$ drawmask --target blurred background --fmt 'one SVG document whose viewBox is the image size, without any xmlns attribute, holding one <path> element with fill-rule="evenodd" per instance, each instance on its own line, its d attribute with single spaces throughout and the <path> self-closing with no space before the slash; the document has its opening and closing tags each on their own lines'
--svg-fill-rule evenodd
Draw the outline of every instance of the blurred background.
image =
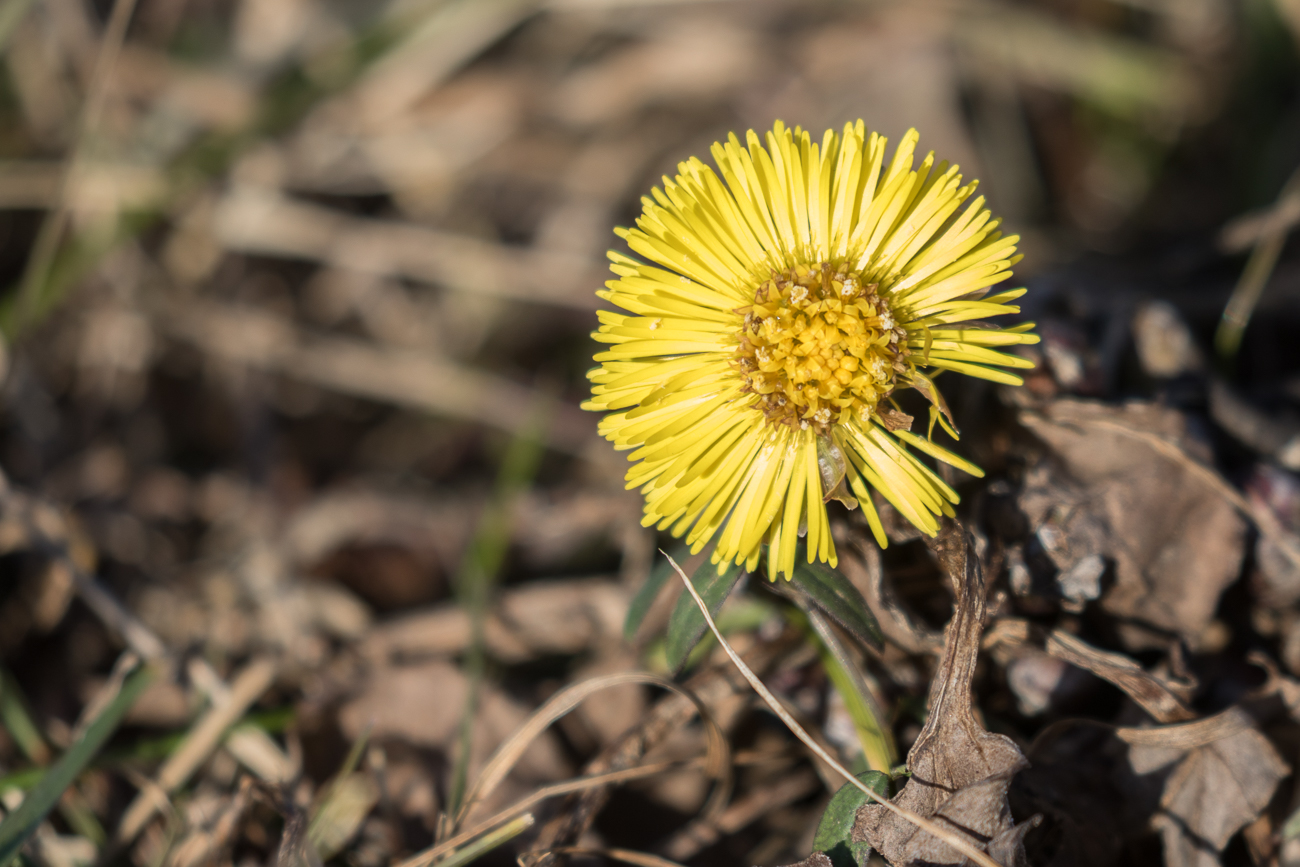
<svg viewBox="0 0 1300 867">
<path fill-rule="evenodd" d="M 940 158 L 959 163 L 1021 242 L 1026 315 L 1042 324 L 1034 397 L 1148 398 L 1183 410 L 1216 446 L 1227 477 L 1260 493 L 1287 522 L 1300 516 L 1300 255 L 1287 238 L 1300 213 L 1300 1 L 1264 0 L 0 0 L 0 322 L 5 340 L 0 406 L 0 641 L 1 791 L 63 744 L 124 646 L 184 663 L 132 710 L 114 756 L 84 780 L 70 814 L 110 827 L 200 712 L 267 658 L 275 672 L 238 707 L 248 742 L 198 756 L 165 820 L 146 825 L 117 854 L 142 867 L 268 862 L 296 804 L 318 804 L 326 780 L 352 780 L 324 854 L 361 866 L 387 864 L 433 843 L 448 800 L 532 709 L 569 682 L 655 664 L 653 625 L 633 643 L 622 638 L 622 616 L 664 540 L 640 526 L 640 495 L 622 490 L 625 460 L 595 436 L 597 418 L 580 410 L 612 226 L 631 224 L 652 184 L 732 131 L 769 129 L 776 118 L 820 132 L 860 118 L 895 141 L 911 126 Z M 732 708 L 728 730 L 751 755 L 784 754 L 786 765 L 756 763 L 721 824 L 683 836 L 710 790 L 697 769 L 678 769 L 619 792 L 583 840 L 670 852 L 691 864 L 781 864 L 806 856 L 826 787 L 776 726 Z M 536 742 L 496 796 L 497 805 L 572 775 L 641 716 L 659 693 L 627 684 L 597 696 Z M 974 384 L 949 395 L 972 437 L 965 451 L 997 473 L 1009 463 L 995 390 Z M 843 720 L 812 661 L 794 656 L 777 682 L 819 718 Z M 45 862 L 70 867 L 108 850 L 64 816 L 46 836 Z M 759 602 L 735 613 L 732 628 L 757 640 L 782 627 Z M 931 576 L 903 593 L 947 616 L 934 568 L 899 563 Z M 921 667 L 884 687 L 904 707 L 924 700 Z M 288 792 L 281 801 L 239 788 L 237 766 Z M 1278 649 L 1286 625 L 1245 616 L 1252 635 Z M 477 716 L 467 764 L 456 757 L 465 707 Z M 678 760 L 703 743 L 698 726 L 665 747 Z M 1007 727 L 1035 731 L 1023 708 Z M 1230 638 L 1198 633 L 1208 653 Z M 361 756 L 336 776 L 353 743 Z"/>
</svg>

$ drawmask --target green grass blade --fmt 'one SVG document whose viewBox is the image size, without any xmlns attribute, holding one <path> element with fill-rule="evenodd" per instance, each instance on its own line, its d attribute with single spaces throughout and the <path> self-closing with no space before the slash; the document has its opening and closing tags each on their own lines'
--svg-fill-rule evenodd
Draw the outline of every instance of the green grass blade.
<svg viewBox="0 0 1300 867">
<path fill-rule="evenodd" d="M 459 850 L 452 853 L 439 863 L 437 867 L 459 867 L 470 863 L 490 851 L 502 845 L 530 828 L 535 822 L 533 815 L 528 813 L 483 836 Z"/>
<path fill-rule="evenodd" d="M 550 405 L 536 407 L 531 423 L 512 438 L 499 468 L 493 497 L 480 518 L 473 538 L 459 568 L 455 583 L 458 602 L 471 620 L 471 639 L 463 666 L 471 685 L 462 716 L 447 800 L 447 815 L 458 816 L 468 784 L 467 778 L 479 689 L 486 671 L 485 624 L 511 538 L 510 509 L 515 500 L 534 480 L 544 452 L 543 435 L 552 409 Z"/>
<path fill-rule="evenodd" d="M 96 755 L 117 728 L 125 714 L 155 675 L 153 668 L 146 667 L 138 670 L 128 677 L 119 692 L 86 729 L 84 735 L 59 758 L 24 799 L 21 805 L 0 823 L 0 865 L 8 867 L 20 849 L 84 768 Z"/>
<path fill-rule="evenodd" d="M 0 670 L 0 721 L 28 760 L 37 765 L 46 765 L 50 761 L 51 753 L 28 709 L 28 703 L 13 675 L 6 670 Z"/>
</svg>

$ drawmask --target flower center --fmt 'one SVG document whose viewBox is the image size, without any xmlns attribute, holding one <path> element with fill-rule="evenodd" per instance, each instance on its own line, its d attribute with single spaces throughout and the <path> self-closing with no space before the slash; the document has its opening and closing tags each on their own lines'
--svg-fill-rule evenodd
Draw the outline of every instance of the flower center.
<svg viewBox="0 0 1300 867">
<path fill-rule="evenodd" d="M 834 424 L 848 420 L 854 412 L 864 419 L 874 412 L 879 401 L 893 392 L 898 374 L 907 372 L 906 332 L 894 320 L 886 302 L 877 293 L 877 284 L 862 285 L 844 266 L 825 262 L 811 266 L 799 265 L 773 275 L 756 290 L 754 304 L 737 312 L 746 314 L 736 354 L 736 365 L 745 381 L 744 391 L 758 395 L 756 405 L 770 422 L 825 432 Z"/>
</svg>

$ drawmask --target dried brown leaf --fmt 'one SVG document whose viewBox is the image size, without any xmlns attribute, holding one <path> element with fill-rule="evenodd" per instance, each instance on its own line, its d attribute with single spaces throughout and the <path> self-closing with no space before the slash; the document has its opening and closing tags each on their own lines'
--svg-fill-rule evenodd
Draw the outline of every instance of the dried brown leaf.
<svg viewBox="0 0 1300 867">
<path fill-rule="evenodd" d="M 1219 867 L 1219 855 L 1232 835 L 1259 816 L 1268 804 L 1278 784 L 1291 771 L 1268 739 L 1255 728 L 1249 727 L 1189 751 L 1166 780 L 1158 812 L 1152 823 L 1160 831 L 1165 851 L 1165 863 L 1171 867 Z M 1133 746 L 1129 757 L 1135 764 L 1142 760 L 1142 752 L 1161 749 Z"/>
<path fill-rule="evenodd" d="M 814 852 L 806 858 L 797 862 L 786 867 L 832 867 L 832 861 L 827 855 L 821 852 Z"/>
<path fill-rule="evenodd" d="M 1073 399 L 1055 401 L 1036 412 L 1022 412 L 1021 421 L 1050 447 L 1064 474 L 1060 487 L 1081 486 L 1080 508 L 1107 529 L 1101 541 L 1081 532 L 1070 540 L 1071 546 L 1096 547 L 1114 562 L 1115 583 L 1102 596 L 1101 605 L 1110 615 L 1140 620 L 1158 628 L 1177 632 L 1194 642 L 1212 619 L 1220 594 L 1238 576 L 1244 548 L 1245 524 L 1231 502 L 1208 491 L 1206 479 L 1152 444 L 1157 440 L 1184 440 L 1187 423 L 1180 412 L 1155 405 L 1131 404 L 1119 408 Z M 1047 513 L 1029 514 L 1034 530 L 1045 524 Z M 1130 643 L 1142 641 L 1128 632 Z M 1060 528 L 1068 535 L 1073 525 Z"/>
<path fill-rule="evenodd" d="M 1193 719 L 1195 715 L 1164 680 L 1143 670 L 1135 661 L 1122 654 L 1103 651 L 1062 630 L 1055 630 L 1047 638 L 1045 648 L 1051 656 L 1093 673 L 1123 690 L 1158 722 L 1169 723 Z"/>
<path fill-rule="evenodd" d="M 1043 818 L 1041 814 L 1036 814 L 1027 820 L 1001 832 L 987 846 L 988 854 L 1006 867 L 1029 867 L 1029 863 L 1025 850 L 1024 840 L 1028 833 L 1042 823 Z"/>
<path fill-rule="evenodd" d="M 945 632 L 944 652 L 931 685 L 927 723 L 907 756 L 911 777 L 893 802 L 925 817 L 940 815 L 949 803 L 966 828 L 985 830 L 970 839 L 982 846 L 1012 825 L 1005 801 L 1006 783 L 1027 761 L 1010 738 L 985 731 L 973 714 L 971 685 L 987 611 L 984 577 L 971 537 L 958 525 L 949 522 L 931 545 L 953 583 L 956 596 L 955 612 Z M 868 843 L 892 863 L 903 864 L 922 853 L 937 864 L 960 864 L 964 857 L 925 832 L 876 805 L 865 805 L 859 812 L 852 839 Z M 1000 792 L 1000 797 L 985 797 L 991 792 Z"/>
<path fill-rule="evenodd" d="M 1049 465 L 1039 464 L 1028 471 L 1018 502 L 1029 521 L 1036 542 L 1056 570 L 1054 581 L 1057 594 L 1078 606 L 1101 596 L 1109 529 L 1098 513 L 1090 491 L 1064 478 Z"/>
<path fill-rule="evenodd" d="M 908 823 L 946 842 L 963 857 L 984 867 L 1000 867 L 984 851 L 942 823 L 921 815 L 892 800 L 887 800 L 846 768 L 815 738 L 808 732 L 778 698 L 767 688 L 759 677 L 749 668 L 719 629 L 700 593 L 676 563 L 669 557 L 670 562 L 700 610 L 709 628 L 726 654 L 747 682 L 767 706 L 796 737 L 817 757 L 851 785 L 901 821 Z"/>
<path fill-rule="evenodd" d="M 998 841 L 1000 848 L 1015 856 L 1018 841 L 1006 794 L 1018 767 L 991 776 L 956 791 L 940 807 L 933 818 L 943 822 L 974 845 L 991 848 L 994 841 Z M 963 856 L 946 843 L 928 834 L 918 832 L 907 843 L 902 852 L 902 863 L 943 864 L 961 864 Z M 1004 861 L 1009 867 L 1013 863 Z"/>
<path fill-rule="evenodd" d="M 902 430 L 910 430 L 914 420 L 913 416 L 898 410 L 888 407 L 882 409 L 878 409 L 877 414 L 881 420 L 886 429 L 891 431 Z"/>
<path fill-rule="evenodd" d="M 380 789 L 374 778 L 366 773 L 354 772 L 334 784 L 325 800 L 317 806 L 308 828 L 308 838 L 322 860 L 328 860 L 339 854 L 360 829 L 362 823 L 380 799 Z"/>
<path fill-rule="evenodd" d="M 361 692 L 341 708 L 338 721 L 346 737 L 354 741 L 369 726 L 374 739 L 397 738 L 417 746 L 446 748 L 455 737 L 469 693 L 469 681 L 459 669 L 445 661 L 433 660 L 418 665 L 381 668 L 370 673 Z M 488 753 L 508 738 L 528 718 L 528 710 L 489 683 L 479 686 L 479 707 L 475 726 L 474 759 L 471 763 L 471 773 L 481 766 Z M 522 777 L 536 781 L 550 781 L 567 776 L 566 763 L 555 739 L 543 732 L 516 766 Z"/>
<path fill-rule="evenodd" d="M 593 580 L 537 581 L 502 592 L 497 610 L 491 612 L 484 626 L 488 654 L 507 663 L 532 659 L 541 654 L 571 654 L 581 652 L 606 639 L 619 636 L 627 604 L 627 590 L 613 582 Z M 444 604 L 394 617 L 370 629 L 361 646 L 362 654 L 383 666 L 392 661 L 448 656 L 462 652 L 470 640 L 469 615 L 459 606 Z"/>
<path fill-rule="evenodd" d="M 1027 777 L 1026 794 L 1034 807 L 1051 813 L 1062 840 L 1050 864 L 1097 864 L 1102 852 L 1116 853 L 1124 840 L 1097 836 L 1097 827 L 1113 826 L 1119 835 L 1142 834 L 1147 817 L 1163 838 L 1166 864 L 1176 867 L 1209 867 L 1220 864 L 1219 854 L 1233 834 L 1260 815 L 1289 769 L 1246 711 L 1236 706 L 1212 716 L 1180 724 L 1138 728 L 1119 728 L 1082 720 L 1063 721 L 1048 728 L 1033 745 L 1036 767 Z M 1127 762 L 1110 763 L 1110 753 L 1090 737 L 1078 738 L 1086 728 L 1110 729 L 1118 739 L 1128 745 Z M 1058 740 L 1075 740 L 1074 750 L 1062 750 L 1052 745 Z"/>
</svg>

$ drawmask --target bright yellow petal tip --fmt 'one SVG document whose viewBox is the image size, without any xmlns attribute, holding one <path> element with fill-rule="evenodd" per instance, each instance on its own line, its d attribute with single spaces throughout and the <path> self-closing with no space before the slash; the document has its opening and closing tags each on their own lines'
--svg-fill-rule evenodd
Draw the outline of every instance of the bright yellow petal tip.
<svg viewBox="0 0 1300 867">
<path fill-rule="evenodd" d="M 912 420 L 892 406 L 891 395 L 900 388 L 917 388 L 931 403 L 933 420 L 953 432 L 927 370 L 949 370 L 999 382 L 1020 382 L 1007 368 L 1027 368 L 1029 363 L 1003 349 L 1039 339 L 1023 328 L 992 329 L 983 320 L 1018 311 L 1019 290 L 990 295 L 989 288 L 1011 276 L 1017 236 L 1004 237 L 971 183 L 929 154 L 916 165 L 917 132 L 910 131 L 887 160 L 885 139 L 858 122 L 814 142 L 806 131 L 779 123 L 761 138 L 752 131 L 712 147 L 716 171 L 693 157 L 647 199 L 636 228 L 616 230 L 642 261 L 611 251 L 613 279 L 599 295 L 627 313 L 602 311 L 594 339 L 607 346 L 597 354 L 588 409 L 608 412 L 599 430 L 634 462 L 626 481 L 646 494 L 645 523 L 683 535 L 697 552 L 716 536 L 713 562 L 755 565 L 766 545 L 769 577 L 791 576 L 801 536 L 809 559 L 837 563 L 825 505 L 831 498 L 862 509 L 878 541 L 887 543 L 869 495 L 874 488 L 915 526 L 932 536 L 959 498 L 909 447 L 977 475 L 979 468 L 908 429 Z"/>
</svg>

